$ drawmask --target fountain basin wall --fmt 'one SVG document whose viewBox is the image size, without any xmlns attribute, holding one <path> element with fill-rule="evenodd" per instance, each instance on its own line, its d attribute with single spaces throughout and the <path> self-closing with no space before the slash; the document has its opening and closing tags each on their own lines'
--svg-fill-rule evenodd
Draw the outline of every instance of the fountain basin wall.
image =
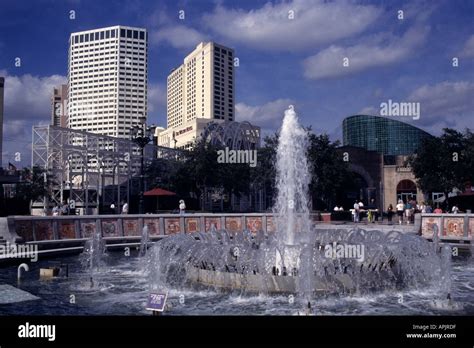
<svg viewBox="0 0 474 348">
<path fill-rule="evenodd" d="M 248 214 L 216 214 L 203 213 L 199 214 L 187 214 L 183 215 L 171 214 L 113 215 L 65 216 L 52 217 L 22 216 L 13 216 L 6 218 L 0 218 L 0 222 L 5 223 L 0 236 L 7 240 L 13 238 L 20 239 L 24 242 L 63 240 L 89 238 L 100 230 L 103 238 L 140 237 L 142 229 L 147 224 L 151 236 L 161 236 L 184 232 L 190 233 L 224 228 L 232 232 L 240 232 L 244 230 L 248 230 L 255 233 L 260 230 L 271 232 L 275 231 L 273 214 L 254 213 Z M 320 213 L 315 213 L 311 215 L 313 223 L 318 223 L 320 219 Z"/>
<path fill-rule="evenodd" d="M 113 244 L 118 248 L 127 245 L 132 246 L 139 245 L 143 226 L 148 225 L 151 240 L 157 240 L 167 235 L 178 233 L 192 233 L 200 231 L 209 231 L 212 227 L 219 229 L 223 228 L 235 232 L 242 232 L 245 228 L 253 233 L 261 229 L 266 233 L 274 231 L 274 214 L 255 213 L 251 214 L 186 214 L 182 216 L 174 214 L 116 215 L 64 216 L 53 217 L 23 216 L 11 216 L 7 218 L 0 218 L 0 242 L 11 241 L 15 240 L 20 243 L 34 243 L 39 245 L 39 249 L 46 251 L 62 250 L 78 253 L 82 252 L 83 243 L 99 230 L 109 246 Z M 420 230 L 410 226 L 388 225 L 371 225 L 378 229 L 394 229 L 408 232 L 421 233 L 424 238 L 433 239 L 433 227 L 438 226 L 440 241 L 455 244 L 461 248 L 469 248 L 474 234 L 474 214 L 421 214 Z M 320 213 L 311 213 L 311 218 L 314 225 L 321 226 Z M 371 226 L 362 224 L 363 228 L 370 229 Z M 327 225 L 324 227 L 336 227 L 336 225 Z"/>
<path fill-rule="evenodd" d="M 439 278 L 440 260 L 432 244 L 417 235 L 395 231 L 385 232 L 374 230 L 340 228 L 317 228 L 309 233 L 295 234 L 295 240 L 299 243 L 291 246 L 280 244 L 274 234 L 266 235 L 262 232 L 254 235 L 247 231 L 236 235 L 224 230 L 198 233 L 194 236 L 187 234 L 179 234 L 168 237 L 153 246 L 149 261 L 152 286 L 165 286 L 179 287 L 193 284 L 217 289 L 264 293 L 304 293 L 314 295 L 320 294 L 364 292 L 373 290 L 396 289 L 415 286 L 422 287 Z M 336 255 L 335 249 L 328 254 L 328 246 L 349 246 L 354 251 L 357 246 L 360 253 L 345 252 Z"/>
<path fill-rule="evenodd" d="M 253 292 L 257 293 L 262 292 L 273 294 L 289 294 L 297 292 L 297 284 L 298 278 L 293 276 L 277 276 L 265 274 L 246 274 L 211 271 L 190 266 L 186 266 L 186 279 L 191 283 L 195 283 L 224 290 L 244 289 L 248 292 Z M 314 292 L 322 294 L 325 293 L 335 292 L 341 287 L 331 286 L 320 278 L 315 279 Z M 347 292 L 352 292 L 354 289 L 354 285 L 350 277 L 343 274 L 336 275 L 340 285 L 341 283 Z"/>
<path fill-rule="evenodd" d="M 215 229 L 225 229 L 234 232 L 240 232 L 245 229 L 254 233 L 260 230 L 267 232 L 274 232 L 274 215 L 270 213 L 232 214 L 220 214 L 198 213 L 181 216 L 174 214 L 115 215 L 64 216 L 52 217 L 20 216 L 12 216 L 5 218 L 0 218 L 0 239 L 9 240 L 13 238 L 26 242 L 50 241 L 88 238 L 100 229 L 103 237 L 119 238 L 124 237 L 140 237 L 143 226 L 147 224 L 151 236 L 162 236 L 181 232 L 190 233 Z M 414 226 L 398 225 L 389 226 L 385 225 L 360 225 L 366 229 L 392 229 L 422 233 L 425 238 L 433 238 L 433 226 L 437 225 L 441 239 L 455 239 L 469 241 L 474 235 L 474 214 L 416 214 L 421 216 L 420 228 L 414 228 Z M 319 225 L 321 221 L 319 212 L 310 214 L 313 224 Z"/>
</svg>

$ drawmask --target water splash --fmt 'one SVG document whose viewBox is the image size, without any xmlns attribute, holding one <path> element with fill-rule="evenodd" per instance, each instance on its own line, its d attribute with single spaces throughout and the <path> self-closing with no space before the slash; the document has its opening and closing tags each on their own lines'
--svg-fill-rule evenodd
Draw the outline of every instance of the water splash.
<svg viewBox="0 0 474 348">
<path fill-rule="evenodd" d="M 295 245 L 295 232 L 308 232 L 310 229 L 310 224 L 308 196 L 308 188 L 311 178 L 308 165 L 306 153 L 308 144 L 307 133 L 300 125 L 296 114 L 292 105 L 290 105 L 288 110 L 286 110 L 279 136 L 279 140 L 276 159 L 276 180 L 277 196 L 276 203 L 273 209 L 275 215 L 278 240 L 285 245 Z"/>
<path fill-rule="evenodd" d="M 285 113 L 277 150 L 276 181 L 278 193 L 274 210 L 276 233 L 266 233 L 259 231 L 254 234 L 246 230 L 241 233 L 219 230 L 189 234 L 177 234 L 167 237 L 155 244 L 148 259 L 150 268 L 150 286 L 155 287 L 164 287 L 169 285 L 180 288 L 185 287 L 196 289 L 203 287 L 232 291 L 239 290 L 251 293 L 285 293 L 296 294 L 306 307 L 315 296 L 329 294 L 361 294 L 387 290 L 397 290 L 405 288 L 421 288 L 440 281 L 441 259 L 430 243 L 420 236 L 393 231 L 388 233 L 347 228 L 312 229 L 309 215 L 310 210 L 308 188 L 311 177 L 306 156 L 308 141 L 306 131 L 300 126 L 294 108 L 290 107 Z M 356 250 L 363 253 L 357 257 L 338 253 L 341 248 L 346 251 Z"/>
<path fill-rule="evenodd" d="M 90 275 L 90 284 L 92 289 L 96 285 L 95 279 L 96 275 L 99 271 L 103 265 L 103 258 L 106 254 L 106 246 L 105 242 L 102 238 L 101 232 L 102 231 L 98 230 L 85 243 L 83 252 L 81 256 L 81 262 L 84 269 L 87 269 Z"/>
<path fill-rule="evenodd" d="M 148 225 L 145 224 L 143 227 L 142 231 L 142 235 L 139 252 L 139 256 L 141 257 L 145 257 L 147 253 L 149 242 L 150 244 L 149 230 Z"/>
</svg>

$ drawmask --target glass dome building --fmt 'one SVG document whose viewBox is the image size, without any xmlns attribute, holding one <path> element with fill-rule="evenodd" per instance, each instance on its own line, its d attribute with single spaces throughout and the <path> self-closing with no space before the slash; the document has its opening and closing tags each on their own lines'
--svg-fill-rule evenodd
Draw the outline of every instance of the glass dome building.
<svg viewBox="0 0 474 348">
<path fill-rule="evenodd" d="M 353 146 L 363 148 L 370 151 L 375 151 L 384 155 L 411 155 L 417 150 L 424 138 L 431 137 L 429 133 L 411 125 L 397 120 L 377 116 L 365 115 L 356 115 L 347 117 L 343 121 L 343 146 Z"/>
</svg>

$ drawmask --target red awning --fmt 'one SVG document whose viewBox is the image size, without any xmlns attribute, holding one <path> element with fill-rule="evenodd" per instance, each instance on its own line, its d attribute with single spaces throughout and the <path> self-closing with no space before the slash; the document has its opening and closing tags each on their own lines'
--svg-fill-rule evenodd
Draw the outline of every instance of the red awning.
<svg viewBox="0 0 474 348">
<path fill-rule="evenodd" d="M 167 196 L 176 195 L 176 193 L 159 188 L 154 188 L 154 189 L 147 191 L 144 194 L 144 196 Z"/>
</svg>

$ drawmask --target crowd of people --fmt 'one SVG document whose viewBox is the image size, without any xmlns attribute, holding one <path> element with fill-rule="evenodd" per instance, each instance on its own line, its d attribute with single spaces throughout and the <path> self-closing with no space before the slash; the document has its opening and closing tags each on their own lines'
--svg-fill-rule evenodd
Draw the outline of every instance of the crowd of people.
<svg viewBox="0 0 474 348">
<path fill-rule="evenodd" d="M 72 215 L 76 215 L 76 211 L 73 207 L 72 210 L 70 206 L 67 202 L 63 202 L 61 205 L 57 204 L 50 210 L 45 209 L 43 213 L 44 216 L 52 215 L 53 216 Z M 123 200 L 118 206 L 113 202 L 110 204 L 109 209 L 104 213 L 109 214 L 122 214 L 124 215 L 129 213 L 129 204 Z M 181 199 L 178 206 L 180 215 L 184 215 L 186 211 L 186 206 L 185 201 Z"/>
<path fill-rule="evenodd" d="M 66 215 L 70 215 L 71 211 L 69 206 L 67 202 L 63 202 L 62 206 L 57 204 L 53 207 L 52 211 L 52 215 L 55 216 Z M 46 216 L 46 211 L 45 214 Z"/>
<path fill-rule="evenodd" d="M 396 215 L 398 219 L 398 224 L 413 224 L 415 214 L 420 213 L 432 213 L 436 214 L 449 213 L 457 214 L 461 212 L 457 205 L 452 205 L 451 209 L 445 212 L 438 204 L 434 210 L 431 205 L 424 202 L 419 204 L 413 197 L 404 202 L 401 198 L 395 206 L 395 207 L 391 204 L 387 207 L 386 216 L 389 224 L 393 222 L 393 216 Z M 365 208 L 364 204 L 361 200 L 357 200 L 354 202 L 353 209 L 350 209 L 352 216 L 352 221 L 356 223 L 361 221 L 361 213 L 365 212 L 367 216 L 367 221 L 373 223 L 378 220 L 380 214 L 375 204 L 375 200 L 371 199 L 370 204 Z M 336 212 L 344 211 L 344 207 L 336 205 L 333 210 Z"/>
</svg>

